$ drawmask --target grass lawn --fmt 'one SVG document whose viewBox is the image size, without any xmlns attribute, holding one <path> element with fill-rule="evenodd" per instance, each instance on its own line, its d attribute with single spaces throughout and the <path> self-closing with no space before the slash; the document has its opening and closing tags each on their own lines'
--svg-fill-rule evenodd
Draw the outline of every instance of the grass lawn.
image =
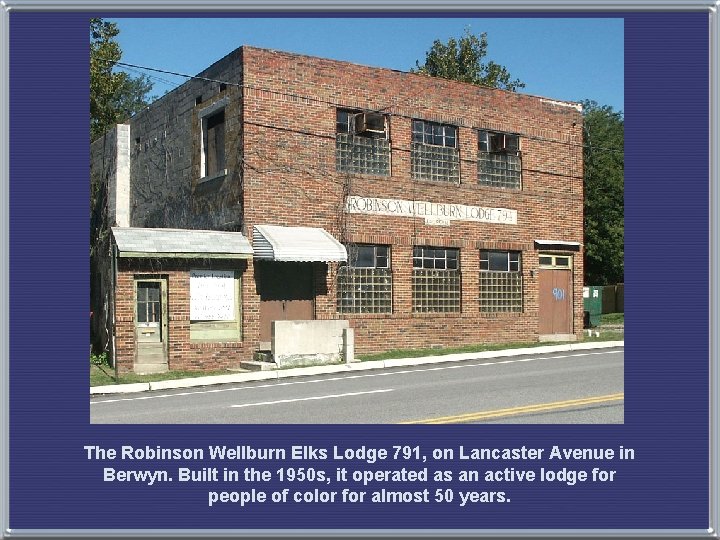
<svg viewBox="0 0 720 540">
<path fill-rule="evenodd" d="M 607 325 L 619 325 L 624 324 L 624 313 L 609 313 L 605 314 L 601 314 L 601 319 L 600 326 Z"/>
<path fill-rule="evenodd" d="M 447 354 L 481 352 L 511 349 L 537 347 L 549 345 L 556 345 L 566 343 L 603 342 L 604 341 L 618 341 L 624 339 L 624 333 L 615 331 L 604 331 L 600 330 L 600 336 L 596 336 L 588 337 L 586 334 L 580 342 L 539 342 L 484 344 L 470 345 L 461 347 L 437 349 L 425 349 L 393 350 L 382 353 L 366 355 L 362 355 L 356 358 L 361 361 L 385 360 L 397 358 L 412 358 Z"/>
<path fill-rule="evenodd" d="M 113 369 L 106 366 L 100 367 L 90 365 L 90 386 L 98 386 L 118 384 L 141 383 L 196 377 L 219 375 L 228 375 L 230 372 L 226 370 L 219 370 L 206 372 L 190 371 L 171 371 L 164 373 L 141 375 L 131 373 L 123 374 L 116 380 Z"/>
</svg>

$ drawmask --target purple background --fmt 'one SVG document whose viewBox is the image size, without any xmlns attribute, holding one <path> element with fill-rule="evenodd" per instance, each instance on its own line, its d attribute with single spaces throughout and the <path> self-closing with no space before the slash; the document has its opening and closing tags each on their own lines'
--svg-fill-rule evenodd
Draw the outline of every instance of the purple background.
<svg viewBox="0 0 720 540">
<path fill-rule="evenodd" d="M 88 14 L 10 12 L 10 497 L 10 525 L 12 529 L 132 528 L 708 528 L 708 13 L 624 13 L 626 37 L 626 306 L 625 425 L 331 426 L 110 426 L 89 425 L 88 382 L 89 239 L 88 94 Z M 289 447 L 292 443 L 326 447 L 339 444 L 389 447 L 395 444 L 421 445 L 426 449 L 440 446 L 539 447 L 634 447 L 635 462 L 612 461 L 607 467 L 618 471 L 614 484 L 506 486 L 513 503 L 462 508 L 457 505 L 263 505 L 206 507 L 207 485 L 102 483 L 102 463 L 86 461 L 83 445 L 191 447 L 217 444 Z M 456 489 L 486 489 L 480 486 L 452 485 Z M 318 466 L 318 462 L 294 462 L 294 466 Z M 519 464 L 504 462 L 498 468 Z"/>
</svg>

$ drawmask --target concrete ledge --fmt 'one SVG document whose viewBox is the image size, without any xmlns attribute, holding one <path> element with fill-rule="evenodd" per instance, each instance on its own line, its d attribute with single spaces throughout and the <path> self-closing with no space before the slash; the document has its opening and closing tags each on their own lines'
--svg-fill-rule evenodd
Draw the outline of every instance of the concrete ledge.
<svg viewBox="0 0 720 540">
<path fill-rule="evenodd" d="M 200 377 L 152 382 L 149 383 L 150 390 L 176 389 L 219 384 L 225 384 L 273 379 L 277 378 L 276 372 L 260 371 L 249 373 L 240 373 L 228 375 L 223 375 Z"/>
<path fill-rule="evenodd" d="M 99 394 L 109 394 L 126 393 L 141 392 L 150 390 L 150 383 L 134 383 L 130 384 L 123 384 L 99 386 L 90 387 L 90 395 Z"/>
<path fill-rule="evenodd" d="M 579 343 L 510 349 L 469 353 L 460 353 L 413 358 L 407 358 L 315 366 L 294 368 L 272 371 L 264 371 L 161 381 L 156 382 L 98 386 L 90 388 L 90 395 L 127 393 L 196 387 L 221 384 L 238 383 L 335 373 L 350 373 L 377 369 L 416 366 L 440 363 L 511 357 L 533 354 L 546 354 L 620 347 L 624 347 L 624 341 L 608 341 L 606 342 Z"/>
</svg>

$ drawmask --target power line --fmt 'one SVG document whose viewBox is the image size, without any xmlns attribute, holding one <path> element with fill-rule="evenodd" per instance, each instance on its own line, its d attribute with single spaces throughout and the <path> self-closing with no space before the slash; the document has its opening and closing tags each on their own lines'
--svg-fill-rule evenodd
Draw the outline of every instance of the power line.
<svg viewBox="0 0 720 540">
<path fill-rule="evenodd" d="M 286 97 L 333 106 L 333 107 L 346 108 L 346 104 L 320 99 L 320 98 L 270 89 L 242 83 L 238 83 L 196 75 L 191 75 L 158 68 L 151 67 L 100 58 L 100 61 L 111 62 L 116 65 L 130 68 L 146 70 L 181 77 L 226 85 L 244 89 L 252 89 Z M 551 139 L 546 137 L 541 137 L 520 133 L 520 135 L 529 140 L 548 142 L 575 147 L 581 147 L 588 150 L 606 152 L 624 153 L 624 148 L 594 147 L 588 144 L 567 142 L 555 139 Z M 473 129 L 487 129 L 482 126 L 464 124 L 457 126 Z M 368 110 L 378 112 L 397 106 L 399 102 L 378 109 Z M 392 116 L 407 119 L 413 119 L 413 117 L 395 113 L 388 113 Z M 401 101 L 405 101 L 412 98 L 410 97 Z"/>
</svg>

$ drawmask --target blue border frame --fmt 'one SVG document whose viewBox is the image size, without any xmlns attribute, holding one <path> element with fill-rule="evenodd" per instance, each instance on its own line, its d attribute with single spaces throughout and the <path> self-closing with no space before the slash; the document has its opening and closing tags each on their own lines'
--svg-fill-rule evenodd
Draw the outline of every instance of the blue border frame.
<svg viewBox="0 0 720 540">
<path fill-rule="evenodd" d="M 626 36 L 626 244 L 627 324 L 625 425 L 619 426 L 90 426 L 87 395 L 88 291 L 88 127 L 87 12 L 10 11 L 9 20 L 9 180 L 9 440 L 9 524 L 16 533 L 78 531 L 142 529 L 147 535 L 160 529 L 210 534 L 261 530 L 353 530 L 474 532 L 478 534 L 521 529 L 566 530 L 707 531 L 710 521 L 708 453 L 710 444 L 708 371 L 709 345 L 709 166 L 707 155 L 710 112 L 708 12 L 697 10 L 666 12 L 543 13 L 537 16 L 624 17 Z M 202 506 L 207 486 L 160 487 L 102 484 L 98 464 L 86 461 L 82 447 L 87 444 L 186 447 L 190 439 L 200 446 L 237 443 L 269 446 L 355 444 L 387 446 L 398 443 L 425 446 L 488 443 L 502 447 L 559 445 L 636 448 L 634 462 L 614 462 L 620 480 L 609 486 L 512 486 L 513 504 L 482 507 L 476 512 L 445 506 L 259 506 L 240 512 L 233 506 L 210 509 Z M 528 16 L 524 13 L 494 13 L 488 16 Z M 97 12 L 108 19 L 119 13 Z M 408 16 L 406 12 L 380 14 Z"/>
</svg>

